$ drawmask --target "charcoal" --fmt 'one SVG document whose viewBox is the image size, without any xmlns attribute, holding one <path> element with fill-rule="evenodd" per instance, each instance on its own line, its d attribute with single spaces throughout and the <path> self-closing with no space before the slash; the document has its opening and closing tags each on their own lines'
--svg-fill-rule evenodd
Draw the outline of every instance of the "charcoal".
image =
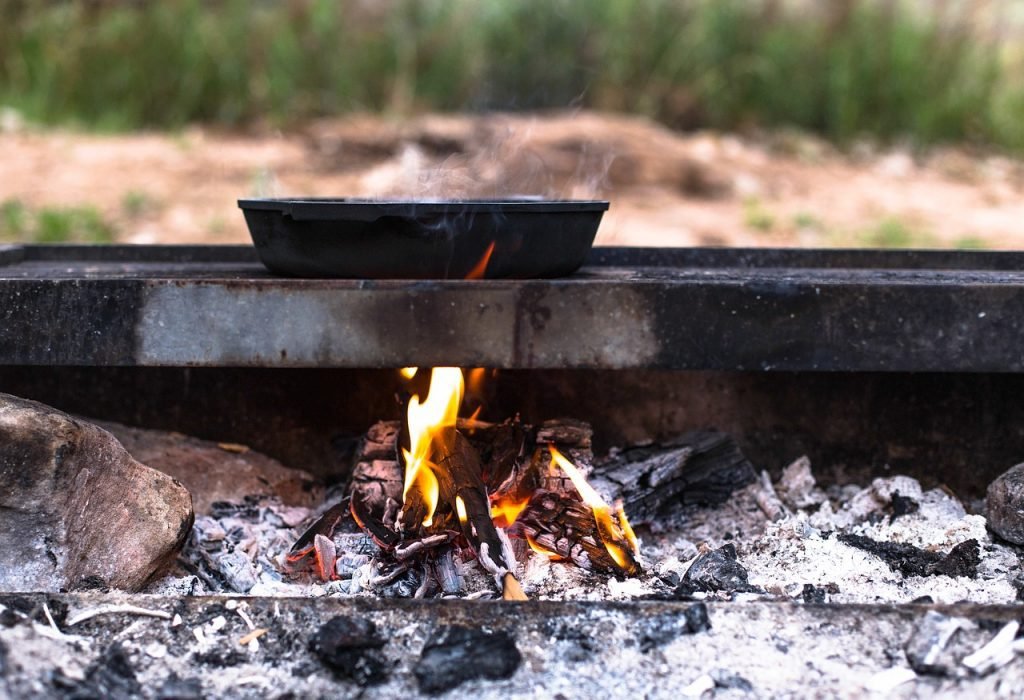
<svg viewBox="0 0 1024 700">
<path fill-rule="evenodd" d="M 189 678 L 183 679 L 172 673 L 161 686 L 156 695 L 157 700 L 201 700 L 204 696 L 201 681 L 197 678 Z"/>
<path fill-rule="evenodd" d="M 928 551 L 907 543 L 889 542 L 880 542 L 865 536 L 844 533 L 838 535 L 839 541 L 879 557 L 893 570 L 907 576 L 930 576 L 935 575 L 976 577 L 980 557 L 980 550 L 978 540 L 970 539 L 957 545 L 947 554 Z"/>
<path fill-rule="evenodd" d="M 522 657 L 512 636 L 502 630 L 494 632 L 458 626 L 445 626 L 438 629 L 427 642 L 413 670 L 421 692 L 436 695 L 456 687 L 466 681 L 482 678 L 493 680 L 510 678 L 520 666 Z"/>
<path fill-rule="evenodd" d="M 928 611 L 906 643 L 904 650 L 909 664 L 919 674 L 944 676 L 951 674 L 956 665 L 956 661 L 951 654 L 946 653 L 947 646 L 955 633 L 965 625 L 966 621 L 961 618 L 951 617 L 935 611 Z"/>
<path fill-rule="evenodd" d="M 173 560 L 187 538 L 193 519 L 190 493 L 175 480 L 134 460 L 113 436 L 99 428 L 38 403 L 0 393 L 0 590 L 66 591 L 85 578 L 102 579 L 108 586 L 135 591 Z"/>
<path fill-rule="evenodd" d="M 821 587 L 817 587 L 812 584 L 804 584 L 801 594 L 802 601 L 806 604 L 824 604 L 827 599 L 827 592 L 825 588 Z"/>
<path fill-rule="evenodd" d="M 725 502 L 735 490 L 752 482 L 756 477 L 753 467 L 729 435 L 712 432 L 688 433 L 665 443 L 626 449 L 610 460 L 594 467 L 594 486 L 614 497 L 621 497 L 631 519 L 637 522 L 650 522 L 683 505 L 719 505 Z"/>
<path fill-rule="evenodd" d="M 361 686 L 374 685 L 384 682 L 389 674 L 389 665 L 386 659 L 378 650 L 385 645 L 385 640 L 378 636 L 376 626 L 371 620 L 346 616 L 337 616 L 322 625 L 309 641 L 309 649 L 339 677 L 349 679 Z"/>
<path fill-rule="evenodd" d="M 192 654 L 192 661 L 197 664 L 222 668 L 238 666 L 248 661 L 246 654 L 236 649 L 211 649 L 213 650 Z"/>
<path fill-rule="evenodd" d="M 85 700 L 97 697 L 112 700 L 132 700 L 141 696 L 142 689 L 126 651 L 119 642 L 114 642 L 104 652 L 87 670 L 85 679 L 68 693 L 66 697 L 73 700 Z"/>
<path fill-rule="evenodd" d="M 891 509 L 890 522 L 894 521 L 899 517 L 915 513 L 919 511 L 920 507 L 920 503 L 915 499 L 901 495 L 898 490 L 893 492 L 890 504 Z"/>
<path fill-rule="evenodd" d="M 243 552 L 234 551 L 224 554 L 216 559 L 217 572 L 221 575 L 227 586 L 233 591 L 240 593 L 246 593 L 257 583 L 251 560 Z"/>
<path fill-rule="evenodd" d="M 720 548 L 703 553 L 696 558 L 685 574 L 678 588 L 683 591 L 704 591 L 741 592 L 756 591 L 757 589 L 749 584 L 747 570 L 738 562 L 735 546 L 727 543 Z"/>
<path fill-rule="evenodd" d="M 682 635 L 695 634 L 712 629 L 706 605 L 702 602 L 697 602 L 687 607 L 681 615 L 661 616 L 651 619 L 644 629 L 639 641 L 640 652 L 646 653 L 652 649 L 672 641 Z"/>
<path fill-rule="evenodd" d="M 988 527 L 1006 541 L 1019 545 L 1024 544 L 1024 462 L 1011 468 L 991 482 L 987 490 L 985 515 L 987 519 Z"/>
</svg>

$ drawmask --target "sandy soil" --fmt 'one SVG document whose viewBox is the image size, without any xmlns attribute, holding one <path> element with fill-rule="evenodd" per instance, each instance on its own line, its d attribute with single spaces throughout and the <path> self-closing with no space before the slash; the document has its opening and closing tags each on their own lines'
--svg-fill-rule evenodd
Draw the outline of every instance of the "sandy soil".
<svg viewBox="0 0 1024 700">
<path fill-rule="evenodd" d="M 145 133 L 113 136 L 12 128 L 0 134 L 0 202 L 14 198 L 31 207 L 93 205 L 115 226 L 119 240 L 135 243 L 247 242 L 248 236 L 235 200 L 251 196 L 489 196 L 515 194 L 608 198 L 613 203 L 598 235 L 600 244 L 676 246 L 706 245 L 857 246 L 876 244 L 928 247 L 1024 248 L 1024 163 L 1010 158 L 943 149 L 916 155 L 905 149 L 876 150 L 862 145 L 845 154 L 807 135 L 782 133 L 754 140 L 712 133 L 676 134 L 641 118 L 587 113 L 539 115 L 430 116 L 399 122 L 368 116 L 314 123 L 289 132 L 223 133 L 195 127 L 179 134 Z"/>
</svg>

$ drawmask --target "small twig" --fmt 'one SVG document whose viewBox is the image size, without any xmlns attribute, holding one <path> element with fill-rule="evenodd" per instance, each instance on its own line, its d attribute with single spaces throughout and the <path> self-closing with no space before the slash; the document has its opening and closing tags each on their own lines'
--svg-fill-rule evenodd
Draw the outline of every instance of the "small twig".
<svg viewBox="0 0 1024 700">
<path fill-rule="evenodd" d="M 266 628 L 258 628 L 251 631 L 241 638 L 239 640 L 239 644 L 243 646 L 248 645 L 252 641 L 257 639 L 267 633 L 270 629 Z"/>
<path fill-rule="evenodd" d="M 412 557 L 427 549 L 435 547 L 448 542 L 450 538 L 447 534 L 437 534 L 415 541 L 404 547 L 396 547 L 394 553 L 397 560 L 402 561 Z"/>
<path fill-rule="evenodd" d="M 47 603 L 43 602 L 42 608 L 45 616 L 49 624 L 53 630 L 55 632 L 62 637 L 64 636 L 63 632 L 59 629 L 54 620 L 51 614 Z"/>
<path fill-rule="evenodd" d="M 172 614 L 164 611 L 148 609 L 126 604 L 124 605 L 105 605 L 83 611 L 74 616 L 65 623 L 70 627 L 97 616 L 112 614 L 128 614 L 153 617 L 168 620 L 172 619 Z M 56 630 L 56 627 L 44 603 L 44 612 Z"/>
<path fill-rule="evenodd" d="M 236 611 L 238 615 L 242 618 L 245 623 L 250 630 L 255 630 L 256 628 L 251 618 L 245 611 L 241 606 Z"/>
</svg>

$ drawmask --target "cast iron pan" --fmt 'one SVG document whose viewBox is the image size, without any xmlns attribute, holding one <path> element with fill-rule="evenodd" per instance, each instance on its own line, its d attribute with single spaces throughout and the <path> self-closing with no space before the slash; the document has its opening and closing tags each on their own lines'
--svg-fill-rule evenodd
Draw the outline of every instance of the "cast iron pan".
<svg viewBox="0 0 1024 700">
<path fill-rule="evenodd" d="M 392 201 L 357 199 L 308 199 L 252 199 L 239 201 L 261 262 L 275 274 L 303 277 L 430 279 L 558 277 L 573 273 L 582 263 L 591 247 L 602 216 L 609 206 L 607 201 L 545 200 L 541 199 Z"/>
</svg>

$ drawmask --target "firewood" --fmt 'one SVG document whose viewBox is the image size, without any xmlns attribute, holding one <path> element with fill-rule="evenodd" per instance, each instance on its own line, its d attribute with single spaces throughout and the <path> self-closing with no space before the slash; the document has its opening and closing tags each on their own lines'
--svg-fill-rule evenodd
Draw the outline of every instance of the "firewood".
<svg viewBox="0 0 1024 700">
<path fill-rule="evenodd" d="M 649 522 L 677 507 L 691 504 L 717 505 L 726 501 L 733 491 L 752 482 L 757 477 L 753 468 L 731 436 L 715 432 L 697 432 L 686 434 L 669 442 L 625 449 L 609 460 L 595 466 L 591 481 L 597 490 L 613 498 L 622 498 L 626 512 L 635 523 Z"/>
<path fill-rule="evenodd" d="M 476 450 L 462 434 L 454 430 L 454 438 L 449 449 L 438 462 L 439 473 L 443 475 L 439 480 L 442 499 L 449 504 L 456 504 L 457 500 L 463 504 L 464 516 L 458 516 L 464 534 L 477 553 L 482 565 L 501 580 L 506 572 L 514 571 L 516 561 L 506 554 L 506 547 L 491 519 L 490 506 L 485 486 L 482 479 L 480 459 Z"/>
<path fill-rule="evenodd" d="M 635 562 L 628 563 L 625 571 L 615 562 L 601 538 L 593 510 L 574 496 L 555 492 L 539 491 L 533 498 L 510 529 L 512 534 L 532 541 L 537 547 L 550 553 L 554 558 L 571 560 L 582 568 L 592 571 L 616 574 L 633 574 L 637 569 Z"/>
</svg>

